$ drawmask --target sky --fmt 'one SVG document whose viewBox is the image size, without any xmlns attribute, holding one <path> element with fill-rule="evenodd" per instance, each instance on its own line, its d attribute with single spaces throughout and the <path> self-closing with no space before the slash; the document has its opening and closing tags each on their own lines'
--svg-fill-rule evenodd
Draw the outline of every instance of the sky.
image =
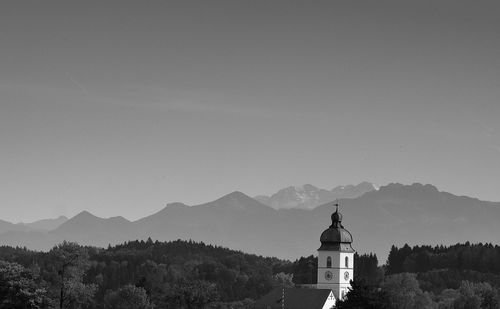
<svg viewBox="0 0 500 309">
<path fill-rule="evenodd" d="M 500 3 L 496 1 L 66 1 L 15 1 L 1 2 L 0 8 L 0 219 L 18 223 L 62 215 L 72 216 L 85 209 L 101 217 L 121 215 L 132 220 L 151 214 L 176 201 L 192 204 L 205 203 L 237 189 L 251 196 L 272 193 L 284 187 L 309 183 L 324 188 L 369 181 L 382 186 L 392 182 L 433 184 L 441 190 L 491 201 L 500 201 Z"/>
</svg>

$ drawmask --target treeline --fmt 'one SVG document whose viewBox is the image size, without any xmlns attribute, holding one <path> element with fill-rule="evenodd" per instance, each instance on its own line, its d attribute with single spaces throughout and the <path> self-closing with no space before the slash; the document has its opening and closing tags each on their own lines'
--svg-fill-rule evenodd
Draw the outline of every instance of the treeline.
<svg viewBox="0 0 500 309">
<path fill-rule="evenodd" d="M 113 290 L 130 283 L 145 289 L 147 293 L 156 304 L 163 305 L 170 301 L 164 297 L 176 287 L 184 285 L 210 283 L 204 290 L 214 289 L 210 300 L 234 301 L 249 298 L 254 299 L 268 292 L 273 286 L 273 275 L 290 262 L 277 259 L 248 254 L 224 248 L 191 241 L 157 242 L 150 241 L 135 241 L 102 250 L 90 256 L 91 266 L 87 273 L 88 279 L 97 278 L 100 287 L 96 295 L 97 302 L 102 301 L 107 290 Z"/>
<path fill-rule="evenodd" d="M 293 269 L 293 263 L 275 258 L 264 257 L 191 241 L 155 242 L 149 239 L 145 241 L 133 241 L 105 249 L 79 246 L 78 244 L 66 242 L 55 247 L 48 252 L 35 252 L 24 248 L 0 247 L 0 308 L 197 308 L 209 304 L 214 308 L 236 307 L 247 305 L 257 298 L 267 293 L 278 283 L 276 275 L 284 269 Z"/>
<path fill-rule="evenodd" d="M 317 260 L 315 256 L 302 257 L 293 262 L 275 258 L 258 256 L 224 248 L 191 241 L 156 242 L 148 241 L 132 241 L 119 245 L 106 248 L 84 247 L 75 243 L 65 242 L 56 246 L 48 252 L 31 251 L 24 248 L 0 247 L 0 308 L 77 308 L 81 309 L 128 308 L 147 309 L 162 308 L 250 308 L 253 302 L 277 286 L 291 286 L 303 284 L 315 284 L 317 280 Z M 500 269 L 499 247 L 488 244 L 473 244 L 466 243 L 447 247 L 414 246 L 392 247 L 386 265 L 379 266 L 376 255 L 355 255 L 355 276 L 352 290 L 345 301 L 339 303 L 338 308 L 499 308 Z"/>
<path fill-rule="evenodd" d="M 457 244 L 449 247 L 439 246 L 417 246 L 411 247 L 406 245 L 401 248 L 392 246 L 388 257 L 387 266 L 387 270 L 388 274 L 392 274 L 404 272 L 412 272 L 419 273 L 447 268 L 461 270 L 471 270 L 485 273 L 500 274 L 500 246 L 489 244 L 471 244 L 467 242 L 464 244 Z"/>
<path fill-rule="evenodd" d="M 277 285 L 316 284 L 317 258 L 313 256 L 303 257 L 294 262 L 249 254 L 221 247 L 190 241 L 154 242 L 150 238 L 146 241 L 130 241 L 121 245 L 111 246 L 106 249 L 80 246 L 76 243 L 64 242 L 48 252 L 31 251 L 24 248 L 0 247 L 0 308 L 165 308 L 200 308 L 206 306 L 213 308 L 245 308 L 255 300 L 266 294 Z M 356 256 L 357 274 L 362 274 L 366 271 L 366 277 L 370 277 L 370 273 L 378 268 L 375 255 L 366 256 Z"/>
<path fill-rule="evenodd" d="M 390 309 L 405 308 L 436 308 L 459 309 L 500 308 L 500 247 L 489 244 L 472 244 L 468 242 L 447 247 L 443 246 L 416 246 L 412 247 L 405 245 L 400 248 L 393 246 L 388 257 L 387 264 L 382 267 L 384 273 L 377 282 L 362 280 L 355 280 L 352 291 L 348 293 L 346 300 L 338 304 L 338 308 L 386 308 Z"/>
<path fill-rule="evenodd" d="M 424 289 L 435 293 L 439 293 L 445 289 L 458 289 L 462 281 L 481 282 L 486 282 L 495 287 L 500 287 L 500 246 L 489 244 L 471 244 L 467 242 L 447 247 L 441 246 L 417 246 L 411 247 L 406 245 L 401 248 L 392 247 L 388 257 L 387 266 L 387 274 L 408 273 L 418 273 L 417 278 Z"/>
</svg>

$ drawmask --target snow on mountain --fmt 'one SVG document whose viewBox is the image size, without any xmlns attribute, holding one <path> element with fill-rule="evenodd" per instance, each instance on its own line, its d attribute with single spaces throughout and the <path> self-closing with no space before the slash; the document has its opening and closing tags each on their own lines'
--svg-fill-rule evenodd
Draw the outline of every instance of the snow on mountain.
<svg viewBox="0 0 500 309">
<path fill-rule="evenodd" d="M 321 189 L 310 184 L 306 184 L 302 186 L 291 186 L 280 190 L 270 196 L 261 195 L 254 198 L 264 204 L 276 209 L 289 209 L 293 208 L 308 209 L 312 209 L 318 206 L 338 199 L 347 198 L 355 198 L 371 191 L 378 190 L 377 186 L 368 182 L 363 182 L 357 185 L 337 186 L 331 190 Z"/>
</svg>

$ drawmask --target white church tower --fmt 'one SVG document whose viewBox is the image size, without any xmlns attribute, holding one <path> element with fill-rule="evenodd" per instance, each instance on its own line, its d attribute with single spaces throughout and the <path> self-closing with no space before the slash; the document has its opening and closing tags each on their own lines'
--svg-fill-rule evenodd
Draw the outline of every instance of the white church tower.
<svg viewBox="0 0 500 309">
<path fill-rule="evenodd" d="M 317 289 L 331 289 L 336 299 L 342 299 L 347 293 L 350 286 L 350 282 L 353 278 L 354 272 L 354 250 L 351 245 L 352 241 L 352 235 L 342 226 L 342 216 L 339 212 L 337 202 L 336 211 L 331 215 L 332 225 L 322 233 L 320 238 L 321 246 L 318 250 L 318 270 Z"/>
</svg>

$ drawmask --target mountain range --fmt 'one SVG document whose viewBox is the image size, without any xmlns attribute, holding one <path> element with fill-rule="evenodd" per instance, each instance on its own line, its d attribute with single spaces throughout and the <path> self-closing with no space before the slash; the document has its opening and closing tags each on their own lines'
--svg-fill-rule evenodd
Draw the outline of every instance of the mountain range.
<svg viewBox="0 0 500 309">
<path fill-rule="evenodd" d="M 316 253 L 321 232 L 331 224 L 330 217 L 334 209 L 331 202 L 311 209 L 291 208 L 274 209 L 240 192 L 233 192 L 214 201 L 192 207 L 181 203 L 173 203 L 156 213 L 135 221 L 130 221 L 122 217 L 100 218 L 85 211 L 65 221 L 53 230 L 16 229 L 3 231 L 0 235 L 0 243 L 15 246 L 25 246 L 32 249 L 46 250 L 65 239 L 87 245 L 105 246 L 130 240 L 151 238 L 161 240 L 191 239 L 267 256 L 294 259 Z M 415 184 L 411 185 L 389 184 L 354 198 L 339 199 L 340 209 L 344 219 L 343 224 L 352 234 L 354 239 L 353 247 L 360 253 L 375 252 L 379 257 L 380 262 L 384 263 L 391 245 L 416 244 L 443 245 L 466 241 L 500 243 L 500 202 L 489 202 L 439 191 L 432 185 Z"/>
<path fill-rule="evenodd" d="M 254 197 L 258 201 L 275 209 L 289 209 L 293 208 L 308 209 L 312 209 L 318 206 L 338 199 L 351 198 L 355 198 L 371 191 L 378 190 L 377 186 L 368 182 L 362 182 L 357 185 L 337 186 L 331 190 L 321 189 L 310 184 L 306 184 L 302 186 L 292 186 L 282 189 L 275 193 L 269 196 L 261 195 Z"/>
<path fill-rule="evenodd" d="M 63 223 L 69 219 L 65 216 L 61 216 L 53 219 L 44 219 L 36 221 L 29 223 L 19 223 L 15 224 L 7 221 L 0 220 L 0 234 L 5 232 L 12 231 L 49 231 L 55 229 Z"/>
</svg>

